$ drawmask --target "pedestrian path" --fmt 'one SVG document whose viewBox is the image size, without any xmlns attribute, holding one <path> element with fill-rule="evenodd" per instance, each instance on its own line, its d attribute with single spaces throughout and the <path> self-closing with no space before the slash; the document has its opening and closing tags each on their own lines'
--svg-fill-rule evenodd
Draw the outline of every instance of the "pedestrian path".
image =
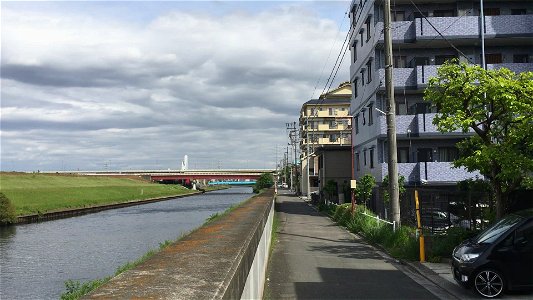
<svg viewBox="0 0 533 300">
<path fill-rule="evenodd" d="M 265 292 L 265 299 L 413 299 L 437 299 L 437 297 L 397 268 L 394 261 L 363 241 L 332 222 L 329 218 L 322 216 L 301 199 L 287 194 L 277 196 L 276 205 L 276 210 L 280 223 L 278 230 L 278 240 L 276 244 L 270 261 Z"/>
</svg>

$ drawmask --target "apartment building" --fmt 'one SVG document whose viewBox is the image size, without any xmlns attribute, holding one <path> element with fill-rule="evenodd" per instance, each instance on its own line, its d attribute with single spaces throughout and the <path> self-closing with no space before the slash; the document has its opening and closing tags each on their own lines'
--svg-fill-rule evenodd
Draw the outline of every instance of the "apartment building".
<svg viewBox="0 0 533 300">
<path fill-rule="evenodd" d="M 307 195 L 308 177 L 310 181 L 311 192 L 318 190 L 319 186 L 318 167 L 318 158 L 315 154 L 315 150 L 322 146 L 343 146 L 349 149 L 351 145 L 351 119 L 349 115 L 349 110 L 352 92 L 350 82 L 345 82 L 340 84 L 338 88 L 321 95 L 318 99 L 313 99 L 306 102 L 302 105 L 299 118 L 301 142 L 300 140 L 301 160 L 301 190 L 303 195 Z M 307 169 L 308 155 L 309 157 L 309 175 Z"/>
<path fill-rule="evenodd" d="M 486 67 L 490 69 L 504 67 L 516 72 L 533 71 L 533 1 L 483 1 L 484 26 L 481 26 L 480 1 L 397 0 L 392 2 L 393 76 L 395 99 L 399 173 L 405 177 L 409 186 L 424 184 L 431 187 L 454 187 L 458 181 L 481 175 L 470 173 L 463 169 L 452 168 L 451 162 L 459 155 L 455 144 L 469 135 L 458 132 L 441 134 L 432 123 L 437 110 L 423 99 L 423 92 L 430 77 L 435 76 L 437 68 L 447 60 L 454 58 L 474 64 L 481 64 L 481 29 L 484 35 Z M 386 110 L 384 37 L 383 30 L 383 1 L 357 0 L 352 3 L 350 12 L 351 28 L 351 54 L 350 77 L 353 90 L 350 111 L 354 118 L 353 125 L 354 160 L 356 179 L 369 173 L 376 177 L 379 184 L 387 173 L 387 145 L 385 111 Z"/>
</svg>

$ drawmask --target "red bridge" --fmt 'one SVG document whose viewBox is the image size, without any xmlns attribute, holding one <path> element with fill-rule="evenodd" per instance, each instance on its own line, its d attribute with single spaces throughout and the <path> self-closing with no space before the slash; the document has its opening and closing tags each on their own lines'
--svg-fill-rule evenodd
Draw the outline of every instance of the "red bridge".
<svg viewBox="0 0 533 300">
<path fill-rule="evenodd" d="M 275 169 L 244 169 L 226 170 L 218 169 L 216 170 L 138 170 L 116 171 L 100 171 L 76 172 L 84 175 L 125 176 L 140 176 L 157 182 L 166 181 L 173 181 L 184 180 L 188 181 L 197 180 L 255 180 L 259 178 L 262 173 L 275 173 Z"/>
</svg>

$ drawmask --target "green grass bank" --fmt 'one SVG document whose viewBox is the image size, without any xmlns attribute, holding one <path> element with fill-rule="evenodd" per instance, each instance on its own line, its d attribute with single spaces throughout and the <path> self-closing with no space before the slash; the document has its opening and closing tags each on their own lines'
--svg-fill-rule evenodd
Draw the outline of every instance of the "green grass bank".
<svg viewBox="0 0 533 300">
<path fill-rule="evenodd" d="M 42 174 L 16 173 L 8 173 L 2 172 L 0 176 L 0 190 L 11 202 L 15 206 L 16 216 L 38 214 L 69 209 L 80 208 L 142 200 L 153 198 L 175 196 L 187 194 L 194 192 L 179 185 L 165 185 L 153 183 L 133 178 L 119 178 L 99 176 L 93 176 Z"/>
</svg>

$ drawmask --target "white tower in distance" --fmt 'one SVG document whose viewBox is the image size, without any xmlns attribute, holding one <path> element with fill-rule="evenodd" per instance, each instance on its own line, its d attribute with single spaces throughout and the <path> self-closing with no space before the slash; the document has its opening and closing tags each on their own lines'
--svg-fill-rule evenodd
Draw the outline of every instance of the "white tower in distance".
<svg viewBox="0 0 533 300">
<path fill-rule="evenodd" d="M 183 171 L 188 170 L 188 155 L 185 155 L 182 161 L 181 166 L 181 170 Z"/>
</svg>

